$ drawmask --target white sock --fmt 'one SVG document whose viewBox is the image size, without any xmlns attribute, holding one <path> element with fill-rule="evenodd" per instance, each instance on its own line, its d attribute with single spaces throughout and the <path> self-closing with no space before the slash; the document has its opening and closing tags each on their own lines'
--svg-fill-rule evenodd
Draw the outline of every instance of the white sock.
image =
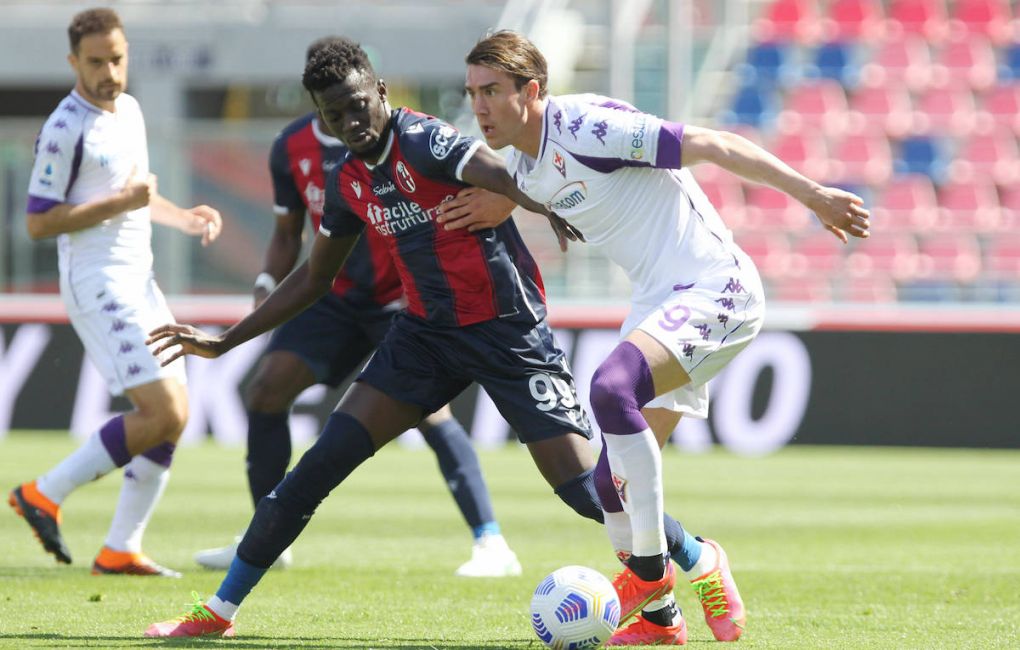
<svg viewBox="0 0 1020 650">
<path fill-rule="evenodd" d="M 55 503 L 61 504 L 70 493 L 81 485 L 98 479 L 115 469 L 116 465 L 100 439 L 100 435 L 96 431 L 81 446 L 48 472 L 37 479 L 36 486 L 41 493 Z"/>
<path fill-rule="evenodd" d="M 661 453 L 656 439 L 650 428 L 634 434 L 624 435 L 604 433 L 610 467 L 615 477 L 624 480 L 623 506 L 631 521 L 633 554 L 642 557 L 661 555 L 667 551 L 663 522 L 663 507 Z"/>
<path fill-rule="evenodd" d="M 715 569 L 718 561 L 718 553 L 713 545 L 701 541 L 701 547 L 702 551 L 699 559 L 690 570 L 684 572 L 689 580 L 693 580 L 701 577 Z"/>
<path fill-rule="evenodd" d="M 124 477 L 119 499 L 106 540 L 105 545 L 113 550 L 140 553 L 142 548 L 142 539 L 148 522 L 164 490 L 169 478 L 169 468 L 157 463 L 142 455 L 136 455 L 124 468 Z"/>
<path fill-rule="evenodd" d="M 214 595 L 206 601 L 207 608 L 217 615 L 226 620 L 233 621 L 239 608 L 239 605 L 224 601 Z"/>
<path fill-rule="evenodd" d="M 624 512 L 618 512 L 612 513 L 603 511 L 605 528 L 614 550 L 617 554 L 621 553 L 625 553 L 629 556 L 631 552 L 631 544 L 633 538 L 630 517 Z"/>
</svg>

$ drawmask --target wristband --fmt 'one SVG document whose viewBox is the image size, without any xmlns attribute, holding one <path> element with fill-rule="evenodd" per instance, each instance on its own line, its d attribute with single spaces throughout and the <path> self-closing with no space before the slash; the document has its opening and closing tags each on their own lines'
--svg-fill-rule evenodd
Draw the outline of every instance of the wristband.
<svg viewBox="0 0 1020 650">
<path fill-rule="evenodd" d="M 259 288 L 264 289 L 267 293 L 271 293 L 276 287 L 277 283 L 274 277 L 267 272 L 261 272 L 256 278 L 254 284 L 255 288 Z"/>
</svg>

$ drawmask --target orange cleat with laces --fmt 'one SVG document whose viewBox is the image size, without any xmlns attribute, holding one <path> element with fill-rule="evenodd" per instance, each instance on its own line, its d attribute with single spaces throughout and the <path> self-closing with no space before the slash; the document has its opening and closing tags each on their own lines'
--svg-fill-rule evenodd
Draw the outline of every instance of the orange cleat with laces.
<svg viewBox="0 0 1020 650">
<path fill-rule="evenodd" d="M 698 578 L 691 580 L 691 584 L 695 590 L 704 610 L 705 620 L 717 641 L 736 641 L 742 634 L 746 619 L 744 606 L 731 573 L 726 553 L 718 543 L 710 539 L 696 539 L 715 548 L 718 558 L 715 568 Z"/>
</svg>

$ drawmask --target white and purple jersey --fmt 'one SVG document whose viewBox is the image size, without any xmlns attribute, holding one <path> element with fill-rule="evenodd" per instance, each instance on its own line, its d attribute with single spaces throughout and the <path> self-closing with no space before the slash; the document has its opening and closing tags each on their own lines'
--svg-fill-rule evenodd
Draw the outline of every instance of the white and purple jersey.
<svg viewBox="0 0 1020 650">
<path fill-rule="evenodd" d="M 607 97 L 587 94 L 549 97 L 543 119 L 543 136 L 538 160 L 514 149 L 507 166 L 522 191 L 577 227 L 591 245 L 597 247 L 624 269 L 633 284 L 632 302 L 654 306 L 667 298 L 676 286 L 692 284 L 700 278 L 734 273 L 742 267 L 755 268 L 734 243 L 733 237 L 688 170 L 680 170 L 683 125 L 637 111 L 633 106 Z"/>
<path fill-rule="evenodd" d="M 139 174 L 147 174 L 149 169 L 145 124 L 139 105 L 133 97 L 122 93 L 115 101 L 115 112 L 104 111 L 84 99 L 73 89 L 49 117 L 38 136 L 28 198 L 28 213 L 42 213 L 61 203 L 80 204 L 108 197 L 120 191 L 128 181 L 133 169 Z M 114 216 L 92 227 L 58 235 L 59 266 L 62 278 L 73 283 L 96 276 L 119 277 L 129 274 L 145 277 L 152 271 L 150 208 L 144 207 Z"/>
</svg>

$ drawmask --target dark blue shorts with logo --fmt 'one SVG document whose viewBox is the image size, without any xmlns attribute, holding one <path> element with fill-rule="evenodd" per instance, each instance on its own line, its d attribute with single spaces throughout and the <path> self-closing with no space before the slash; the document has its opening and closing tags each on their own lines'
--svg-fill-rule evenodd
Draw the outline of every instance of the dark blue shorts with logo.
<svg viewBox="0 0 1020 650">
<path fill-rule="evenodd" d="M 576 432 L 590 439 L 592 435 L 586 416 L 579 403 L 573 378 L 562 351 L 556 346 L 551 330 L 544 320 L 538 323 L 508 319 L 496 319 L 462 327 L 438 327 L 401 311 L 393 320 L 391 328 L 358 379 L 371 385 L 395 399 L 422 407 L 427 412 L 432 412 L 448 403 L 473 382 L 477 382 L 489 395 L 501 414 L 514 429 L 522 442 L 528 443 Z"/>
<path fill-rule="evenodd" d="M 338 386 L 358 368 L 384 338 L 399 307 L 393 306 L 357 306 L 332 294 L 327 294 L 291 320 L 278 327 L 271 338 L 265 353 L 285 351 L 295 354 L 309 366 L 317 382 L 334 387 Z"/>
</svg>

